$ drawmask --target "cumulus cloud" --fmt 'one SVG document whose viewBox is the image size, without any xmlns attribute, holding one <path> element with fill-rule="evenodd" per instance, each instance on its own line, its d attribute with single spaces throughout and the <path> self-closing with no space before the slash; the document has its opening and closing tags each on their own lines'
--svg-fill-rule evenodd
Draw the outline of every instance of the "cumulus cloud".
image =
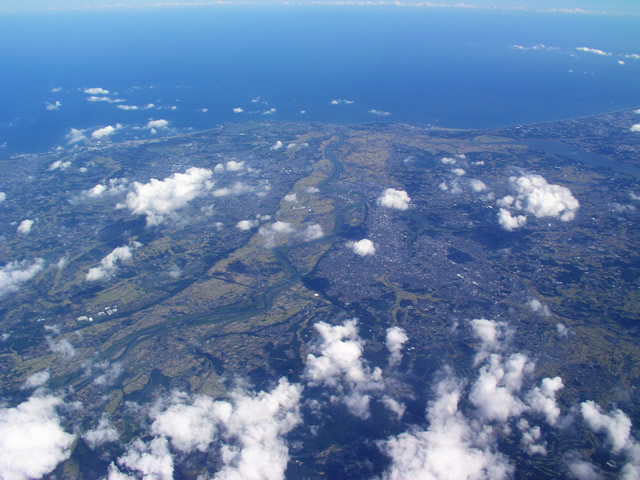
<svg viewBox="0 0 640 480">
<path fill-rule="evenodd" d="M 297 203 L 298 199 L 297 200 L 297 195 L 296 193 L 292 193 L 284 196 L 284 201 L 292 203 Z"/>
<path fill-rule="evenodd" d="M 102 259 L 99 266 L 91 268 L 86 275 L 86 281 L 98 281 L 108 279 L 115 275 L 117 271 L 119 263 L 132 259 L 133 250 L 142 245 L 137 242 L 133 242 L 130 247 L 127 245 L 115 248 L 106 256 Z"/>
<path fill-rule="evenodd" d="M 367 112 L 369 113 L 376 116 L 383 117 L 390 116 L 391 114 L 391 112 L 374 109 L 371 109 Z"/>
<path fill-rule="evenodd" d="M 99 87 L 93 87 L 91 88 L 86 88 L 84 89 L 84 93 L 90 95 L 108 95 L 111 93 L 107 90 Z"/>
<path fill-rule="evenodd" d="M 85 136 L 83 131 L 78 129 L 72 128 L 71 128 L 69 132 L 65 137 L 66 137 L 68 144 L 73 144 L 77 143 L 86 139 L 86 136 Z"/>
<path fill-rule="evenodd" d="M 556 330 L 559 336 L 562 337 L 567 337 L 568 335 L 568 328 L 564 325 L 565 324 L 560 323 L 556 324 Z"/>
<path fill-rule="evenodd" d="M 115 128 L 114 126 L 108 125 L 102 128 L 97 129 L 91 133 L 91 137 L 94 139 L 99 140 L 110 136 L 114 133 L 119 129 L 122 128 L 122 124 L 116 124 Z"/>
<path fill-rule="evenodd" d="M 558 217 L 563 221 L 569 221 L 575 219 L 575 214 L 579 206 L 579 202 L 573 196 L 571 192 L 568 188 L 562 186 L 550 184 L 540 175 L 527 175 L 519 177 L 511 177 L 510 181 L 517 191 L 518 195 L 515 199 L 515 207 L 518 209 L 523 209 L 539 218 L 546 217 Z"/>
<path fill-rule="evenodd" d="M 302 234 L 303 241 L 311 241 L 319 239 L 323 237 L 324 233 L 322 227 L 318 224 L 313 224 L 315 225 L 310 225 L 306 228 Z"/>
<path fill-rule="evenodd" d="M 451 170 L 456 176 L 462 176 L 466 174 L 466 172 L 464 169 L 460 168 L 455 168 Z"/>
<path fill-rule="evenodd" d="M 353 100 L 345 99 L 332 99 L 329 103 L 332 105 L 349 104 L 353 104 L 354 102 Z"/>
<path fill-rule="evenodd" d="M 478 193 L 487 190 L 487 186 L 481 180 L 475 179 L 471 179 L 469 183 L 473 191 Z"/>
<path fill-rule="evenodd" d="M 58 169 L 63 170 L 65 170 L 71 166 L 72 162 L 68 161 L 56 160 L 49 165 L 48 169 L 49 171 L 53 171 Z"/>
<path fill-rule="evenodd" d="M 236 196 L 248 193 L 254 192 L 255 188 L 246 184 L 242 182 L 236 182 L 230 187 L 225 187 L 217 189 L 212 191 L 212 196 L 217 197 Z"/>
<path fill-rule="evenodd" d="M 237 228 L 242 231 L 247 231 L 252 229 L 259 225 L 259 222 L 256 220 L 241 220 L 243 221 L 239 221 L 236 225 L 236 229 Z"/>
<path fill-rule="evenodd" d="M 156 408 L 151 417 L 155 418 L 150 430 L 155 436 L 148 444 L 139 440 L 131 444 L 125 454 L 117 462 L 122 468 L 139 472 L 146 478 L 173 478 L 173 460 L 168 445 L 183 453 L 210 450 L 212 444 L 219 448 L 222 467 L 214 477 L 218 480 L 244 479 L 248 480 L 269 479 L 283 479 L 289 459 L 289 454 L 285 436 L 301 422 L 299 407 L 302 388 L 299 384 L 290 384 L 285 378 L 281 378 L 274 390 L 255 393 L 238 388 L 232 392 L 229 399 L 216 401 L 204 396 L 190 397 L 182 393 L 174 393 L 167 408 Z M 110 468 L 115 473 L 120 473 L 115 465 Z"/>
<path fill-rule="evenodd" d="M 34 220 L 28 219 L 23 219 L 17 228 L 17 232 L 26 235 L 30 233 L 33 225 L 34 224 Z"/>
<path fill-rule="evenodd" d="M 320 337 L 319 343 L 313 346 L 307 357 L 304 375 L 310 385 L 317 386 L 322 385 L 334 389 L 339 395 L 331 399 L 342 402 L 352 414 L 364 419 L 368 418 L 370 414 L 369 409 L 370 396 L 367 392 L 379 390 L 383 388 L 381 369 L 377 367 L 372 370 L 362 358 L 363 350 L 363 343 L 358 334 L 357 319 L 351 319 L 340 325 L 333 326 L 324 322 L 318 322 L 313 326 Z"/>
<path fill-rule="evenodd" d="M 490 438 L 460 412 L 458 407 L 462 393 L 462 384 L 456 379 L 449 375 L 435 385 L 435 399 L 429 403 L 426 414 L 430 427 L 426 430 L 414 429 L 391 438 L 380 444 L 381 450 L 391 458 L 391 465 L 382 477 L 386 480 L 395 480 L 415 478 L 460 480 L 467 479 L 488 479 L 497 480 L 509 478 L 513 470 L 506 457 L 496 451 Z"/>
<path fill-rule="evenodd" d="M 213 171 L 203 168 L 191 167 L 184 173 L 176 173 L 162 180 L 152 179 L 147 183 L 143 184 L 138 182 L 133 182 L 133 191 L 128 193 L 124 203 L 132 213 L 146 216 L 147 226 L 156 226 L 164 222 L 167 217 L 172 217 L 175 211 L 186 206 L 191 201 L 205 193 L 213 187 L 211 179 Z"/>
<path fill-rule="evenodd" d="M 263 115 L 271 115 L 277 112 L 277 109 L 272 107 L 272 108 L 269 109 L 262 112 Z"/>
<path fill-rule="evenodd" d="M 583 52 L 590 53 L 602 56 L 611 56 L 611 53 L 603 51 L 603 50 L 586 47 L 576 47 L 576 50 L 579 51 Z"/>
<path fill-rule="evenodd" d="M 60 355 L 63 359 L 68 360 L 75 356 L 75 350 L 72 344 L 65 338 L 55 341 L 47 336 L 47 342 L 50 349 L 53 353 Z"/>
<path fill-rule="evenodd" d="M 503 343 L 511 337 L 512 333 L 506 322 L 490 320 L 482 318 L 480 319 L 473 319 L 470 323 L 474 336 L 481 341 L 474 359 L 474 365 L 477 365 L 488 357 L 490 353 L 500 351 Z"/>
<path fill-rule="evenodd" d="M 454 158 L 448 157 L 444 157 L 440 159 L 441 163 L 447 165 L 451 165 L 456 163 L 456 159 Z"/>
<path fill-rule="evenodd" d="M 394 189 L 395 188 L 388 188 L 383 192 L 382 196 L 377 199 L 377 204 L 384 207 L 396 209 L 401 210 L 408 210 L 411 199 L 408 195 L 406 191 Z"/>
<path fill-rule="evenodd" d="M 526 409 L 526 405 L 515 395 L 521 388 L 524 375 L 532 373 L 534 366 L 524 354 L 515 353 L 504 359 L 499 354 L 491 354 L 488 359 L 488 363 L 481 367 L 479 376 L 472 388 L 469 397 L 472 404 L 477 408 L 480 415 L 484 420 L 505 422 L 511 417 L 521 415 Z"/>
<path fill-rule="evenodd" d="M 93 449 L 107 443 L 117 442 L 120 436 L 116 428 L 106 416 L 103 416 L 99 421 L 98 425 L 94 428 L 84 433 L 82 437 L 90 448 Z"/>
<path fill-rule="evenodd" d="M 356 255 L 361 256 L 370 256 L 375 254 L 376 250 L 374 245 L 372 241 L 368 239 L 363 239 L 353 242 L 348 242 L 347 246 L 351 248 Z"/>
<path fill-rule="evenodd" d="M 618 409 L 605 414 L 595 402 L 591 401 L 586 401 L 581 404 L 581 413 L 585 422 L 590 429 L 597 433 L 605 433 L 607 439 L 611 446 L 613 453 L 618 453 L 627 446 L 631 438 L 631 421 L 625 413 Z"/>
<path fill-rule="evenodd" d="M 395 365 L 399 364 L 402 358 L 402 346 L 408 341 L 408 337 L 405 331 L 401 327 L 395 326 L 386 330 L 386 337 L 385 344 L 390 354 L 389 362 L 391 365 Z"/>
<path fill-rule="evenodd" d="M 28 376 L 23 385 L 23 388 L 27 389 L 36 388 L 42 386 L 49 380 L 50 376 L 49 372 L 46 369 Z"/>
<path fill-rule="evenodd" d="M 4 296 L 5 294 L 18 291 L 20 286 L 21 285 L 35 277 L 44 267 L 44 260 L 40 259 L 37 259 L 30 263 L 24 260 L 19 262 L 11 262 L 1 267 L 0 268 L 0 297 Z"/>
<path fill-rule="evenodd" d="M 225 163 L 221 163 L 216 165 L 214 169 L 214 173 L 222 173 L 226 171 L 229 172 L 235 172 L 242 171 L 245 167 L 243 161 L 236 161 L 232 160 Z"/>
<path fill-rule="evenodd" d="M 55 111 L 59 109 L 62 105 L 62 104 L 60 101 L 56 100 L 54 104 L 47 102 L 45 102 L 46 106 L 46 110 L 51 111 Z"/>
<path fill-rule="evenodd" d="M 638 124 L 634 124 L 630 129 L 631 132 L 640 132 L 640 123 Z"/>
<path fill-rule="evenodd" d="M 283 143 L 283 142 L 279 140 L 275 142 L 275 144 L 270 147 L 270 150 L 275 151 L 276 151 L 282 148 L 284 144 Z"/>
<path fill-rule="evenodd" d="M 503 229 L 508 231 L 512 231 L 525 225 L 527 220 L 527 217 L 523 215 L 512 215 L 510 211 L 504 208 L 500 208 L 498 215 L 498 220 L 500 225 Z"/>
<path fill-rule="evenodd" d="M 547 423 L 551 425 L 555 425 L 561 413 L 556 401 L 556 393 L 564 387 L 563 381 L 559 376 L 552 378 L 544 378 L 540 387 L 536 387 L 529 391 L 526 398 L 528 404 L 532 411 L 539 413 L 545 416 Z"/>
<path fill-rule="evenodd" d="M 243 113 L 244 111 L 244 109 L 239 107 L 235 107 L 234 109 L 233 107 L 233 113 L 239 114 L 237 113 Z"/>
<path fill-rule="evenodd" d="M 0 408 L 0 478 L 19 480 L 34 478 L 40 478 L 54 470 L 59 463 L 69 458 L 74 440 L 74 436 L 64 431 L 60 424 L 60 418 L 55 410 L 62 402 L 59 398 L 52 396 L 33 396 L 26 401 L 13 408 Z"/>
<path fill-rule="evenodd" d="M 265 246 L 268 248 L 273 248 L 276 244 L 279 238 L 281 238 L 290 234 L 295 233 L 295 229 L 290 223 L 281 221 L 277 221 L 269 226 L 264 226 L 260 227 L 258 234 L 265 239 Z"/>
<path fill-rule="evenodd" d="M 128 187 L 128 180 L 125 178 L 119 178 L 115 179 L 110 179 L 108 184 L 97 184 L 89 190 L 82 192 L 81 197 L 87 199 L 93 199 L 101 197 L 104 195 L 116 195 L 124 193 Z"/>
<path fill-rule="evenodd" d="M 123 105 L 121 104 L 116 106 L 118 109 L 126 111 L 130 111 L 145 110 L 150 109 L 155 107 L 154 103 L 150 103 L 143 106 L 131 105 Z"/>
<path fill-rule="evenodd" d="M 0 203 L 5 201 L 6 199 L 6 193 L 0 191 Z"/>
<path fill-rule="evenodd" d="M 146 124 L 146 128 L 150 129 L 151 133 L 154 134 L 160 129 L 164 129 L 168 127 L 169 122 L 167 120 L 163 119 L 158 119 L 156 120 L 151 120 Z"/>
<path fill-rule="evenodd" d="M 527 304 L 532 311 L 536 313 L 539 313 L 544 316 L 547 317 L 551 316 L 551 313 L 549 308 L 547 305 L 543 305 L 538 299 L 534 298 L 532 298 Z"/>
<path fill-rule="evenodd" d="M 163 437 L 156 437 L 148 443 L 138 439 L 129 446 L 127 452 L 123 456 L 118 459 L 118 464 L 132 471 L 136 471 L 140 473 L 144 479 L 165 480 L 172 480 L 174 468 L 173 458 L 169 451 L 167 439 Z M 123 477 L 115 465 L 110 466 L 109 479 L 133 478 L 131 477 Z"/>
</svg>

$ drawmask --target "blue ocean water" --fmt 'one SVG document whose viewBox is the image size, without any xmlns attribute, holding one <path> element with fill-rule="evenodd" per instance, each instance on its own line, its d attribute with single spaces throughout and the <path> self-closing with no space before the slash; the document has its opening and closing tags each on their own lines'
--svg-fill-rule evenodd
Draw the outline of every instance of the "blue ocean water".
<svg viewBox="0 0 640 480">
<path fill-rule="evenodd" d="M 72 127 L 89 132 L 107 125 L 123 125 L 111 138 L 151 135 L 143 126 L 151 119 L 166 119 L 176 131 L 210 128 L 221 122 L 254 120 L 352 122 L 400 122 L 461 128 L 491 127 L 554 120 L 640 106 L 640 59 L 624 56 L 640 53 L 640 30 L 636 17 L 551 14 L 518 14 L 499 12 L 394 7 L 274 6 L 270 7 L 201 7 L 146 10 L 4 15 L 0 20 L 0 155 L 68 146 L 65 137 Z M 100 87 L 110 91 L 107 98 L 124 100 L 120 103 L 90 102 L 83 88 Z M 117 105 L 150 105 L 150 109 L 122 110 Z M 601 50 L 601 54 L 576 50 L 577 46 Z M 62 104 L 56 110 L 46 110 L 46 102 Z"/>
</svg>

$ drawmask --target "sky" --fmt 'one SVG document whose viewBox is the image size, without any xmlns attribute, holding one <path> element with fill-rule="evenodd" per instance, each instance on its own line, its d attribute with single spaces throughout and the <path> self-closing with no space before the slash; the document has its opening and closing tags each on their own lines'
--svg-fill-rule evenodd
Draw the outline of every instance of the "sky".
<svg viewBox="0 0 640 480">
<path fill-rule="evenodd" d="M 395 0 L 99 0 L 3 0 L 0 5 L 0 14 L 39 12 L 55 10 L 130 8 L 153 8 L 175 6 L 189 6 L 211 4 L 313 4 L 319 3 L 336 4 L 394 3 Z M 444 7 L 453 6 L 469 8 L 498 9 L 533 11 L 573 12 L 590 13 L 625 14 L 640 15 L 640 3 L 636 0 L 528 0 L 468 0 L 463 2 L 458 0 L 435 0 L 431 1 L 415 0 L 397 0 L 401 3 L 412 4 L 420 4 L 433 7 Z"/>
</svg>

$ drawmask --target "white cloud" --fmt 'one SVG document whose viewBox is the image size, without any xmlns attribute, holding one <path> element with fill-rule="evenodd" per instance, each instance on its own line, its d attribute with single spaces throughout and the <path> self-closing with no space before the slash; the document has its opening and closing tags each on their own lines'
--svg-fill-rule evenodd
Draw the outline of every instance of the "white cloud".
<svg viewBox="0 0 640 480">
<path fill-rule="evenodd" d="M 68 144 L 72 144 L 77 143 L 86 139 L 86 136 L 85 136 L 83 131 L 78 129 L 72 128 L 71 128 L 69 132 L 65 137 L 67 139 L 68 143 Z"/>
<path fill-rule="evenodd" d="M 392 115 L 391 114 L 391 112 L 378 110 L 376 109 L 372 109 L 367 112 L 369 113 L 378 116 L 383 117 Z"/>
<path fill-rule="evenodd" d="M 569 221 L 575 219 L 575 214 L 579 206 L 579 202 L 573 196 L 571 192 L 568 188 L 562 186 L 550 184 L 540 175 L 527 175 L 518 177 L 511 177 L 510 181 L 517 190 L 518 194 L 515 200 L 515 205 L 517 209 L 523 209 L 539 218 L 544 217 L 558 217 L 563 221 Z"/>
<path fill-rule="evenodd" d="M 46 110 L 51 111 L 55 111 L 59 109 L 62 105 L 62 104 L 60 101 L 56 100 L 54 104 L 47 102 L 45 102 L 46 106 Z"/>
<path fill-rule="evenodd" d="M 546 447 L 546 442 L 541 441 L 542 434 L 539 426 L 530 426 L 529 422 L 525 419 L 521 417 L 517 425 L 522 434 L 521 441 L 521 445 L 529 455 L 546 455 L 547 452 Z"/>
<path fill-rule="evenodd" d="M 597 468 L 589 462 L 579 458 L 575 455 L 570 455 L 567 464 L 569 471 L 570 478 L 574 478 L 578 480 L 602 480 L 604 477 L 598 473 Z"/>
<path fill-rule="evenodd" d="M 163 119 L 159 119 L 155 120 L 151 120 L 146 124 L 146 128 L 153 130 L 162 129 L 167 128 L 169 123 L 167 120 Z"/>
<path fill-rule="evenodd" d="M 244 109 L 239 107 L 235 107 L 234 109 L 233 107 L 233 113 L 239 114 L 237 113 L 243 113 L 244 111 Z"/>
<path fill-rule="evenodd" d="M 60 419 L 55 408 L 63 402 L 54 396 L 34 396 L 14 408 L 0 408 L 0 478 L 16 480 L 26 480 L 32 478 L 40 478 L 54 470 L 59 463 L 69 458 L 74 440 L 74 436 L 64 431 L 60 424 Z"/>
<path fill-rule="evenodd" d="M 167 217 L 172 217 L 175 211 L 185 206 L 194 199 L 202 195 L 213 187 L 213 182 L 209 181 L 213 173 L 210 169 L 191 167 L 184 173 L 176 173 L 162 180 L 152 179 L 146 184 L 133 182 L 133 191 L 128 193 L 124 202 L 133 214 L 146 215 L 147 226 L 161 225 Z"/>
<path fill-rule="evenodd" d="M 62 87 L 55 87 L 50 90 L 51 93 L 59 93 L 63 91 Z"/>
<path fill-rule="evenodd" d="M 581 413 L 585 422 L 590 429 L 597 433 L 605 432 L 613 453 L 618 453 L 627 446 L 631 439 L 631 421 L 625 413 L 618 409 L 606 414 L 602 413 L 600 408 L 594 401 L 586 401 L 581 404 Z"/>
<path fill-rule="evenodd" d="M 555 398 L 557 392 L 564 387 L 563 381 L 559 376 L 552 378 L 544 378 L 540 387 L 536 387 L 529 391 L 526 397 L 527 402 L 532 411 L 539 413 L 545 416 L 547 423 L 551 425 L 555 425 L 561 413 Z"/>
<path fill-rule="evenodd" d="M 86 275 L 86 281 L 97 281 L 109 279 L 116 273 L 118 264 L 124 261 L 130 260 L 134 249 L 142 245 L 137 242 L 133 242 L 130 246 L 125 246 L 117 247 L 101 260 L 100 266 L 91 268 Z"/>
<path fill-rule="evenodd" d="M 94 103 L 104 102 L 107 103 L 121 103 L 125 101 L 124 99 L 107 97 L 105 96 L 89 96 L 88 98 L 87 96 L 87 101 Z"/>
<path fill-rule="evenodd" d="M 121 104 L 116 106 L 118 109 L 126 111 L 130 111 L 145 110 L 150 109 L 155 107 L 154 103 L 150 103 L 143 106 L 131 105 L 123 105 Z"/>
<path fill-rule="evenodd" d="M 173 476 L 174 466 L 173 459 L 169 451 L 167 440 L 163 437 L 153 438 L 148 444 L 141 440 L 137 440 L 130 445 L 126 453 L 118 459 L 118 464 L 131 470 L 141 472 L 143 479 L 152 480 L 173 480 Z M 109 479 L 116 478 L 123 478 L 120 473 L 114 465 L 110 466 Z"/>
<path fill-rule="evenodd" d="M 352 414 L 364 419 L 370 417 L 369 406 L 370 397 L 367 392 L 383 389 L 382 378 L 382 372 L 380 368 L 371 369 L 362 359 L 363 343 L 358 334 L 356 319 L 346 321 L 341 325 L 333 326 L 324 322 L 315 323 L 314 327 L 321 337 L 319 344 L 312 346 L 311 351 L 307 356 L 304 376 L 313 387 L 322 385 L 336 390 L 339 395 L 334 399 L 343 402 Z"/>
<path fill-rule="evenodd" d="M 546 317 L 550 317 L 551 316 L 551 312 L 548 306 L 547 305 L 543 305 L 538 299 L 534 298 L 532 298 L 527 304 L 532 311 L 536 313 L 540 313 L 542 315 Z"/>
<path fill-rule="evenodd" d="M 23 388 L 27 389 L 36 388 L 42 386 L 49 380 L 50 376 L 49 372 L 46 369 L 41 371 L 33 374 L 28 377 L 27 378 L 24 383 Z"/>
<path fill-rule="evenodd" d="M 277 221 L 271 225 L 271 228 L 274 232 L 286 234 L 290 234 L 295 232 L 295 230 L 290 223 L 285 222 L 281 221 Z"/>
<path fill-rule="evenodd" d="M 368 239 L 362 239 L 355 242 L 348 242 L 347 246 L 351 248 L 356 255 L 363 256 L 370 256 L 375 254 L 376 250 L 374 245 L 372 241 Z"/>
<path fill-rule="evenodd" d="M 226 162 L 225 167 L 226 171 L 231 172 L 235 172 L 240 171 L 244 169 L 244 162 L 242 161 L 235 161 L 231 160 L 231 161 Z"/>
<path fill-rule="evenodd" d="M 84 93 L 90 95 L 107 95 L 111 93 L 107 90 L 99 87 L 94 87 L 92 88 L 88 88 L 84 89 Z"/>
<path fill-rule="evenodd" d="M 6 199 L 6 193 L 0 191 L 0 203 L 5 201 Z"/>
<path fill-rule="evenodd" d="M 99 140 L 110 136 L 114 133 L 119 129 L 122 128 L 122 124 L 116 124 L 116 126 L 114 127 L 110 125 L 98 129 L 92 132 L 91 137 L 94 139 Z"/>
<path fill-rule="evenodd" d="M 95 385 L 104 386 L 109 386 L 113 385 L 123 372 L 124 370 L 121 363 L 117 362 L 112 364 L 106 362 L 102 365 L 98 365 L 103 368 L 105 372 L 95 378 L 92 383 Z"/>
<path fill-rule="evenodd" d="M 237 228 L 242 231 L 247 231 L 258 226 L 259 222 L 256 220 L 241 220 L 243 221 L 239 221 L 236 225 L 236 229 Z"/>
<path fill-rule="evenodd" d="M 331 105 L 347 104 L 351 104 L 356 103 L 352 100 L 346 99 L 332 99 L 330 102 Z"/>
<path fill-rule="evenodd" d="M 269 392 L 262 391 L 255 393 L 239 388 L 232 391 L 229 400 L 214 400 L 204 396 L 190 397 L 182 393 L 174 393 L 167 409 L 156 408 L 152 413 L 154 420 L 151 430 L 155 437 L 148 444 L 139 440 L 131 444 L 125 454 L 117 461 L 121 467 L 142 473 L 144 478 L 169 479 L 173 474 L 173 459 L 169 450 L 168 439 L 172 447 L 185 454 L 197 450 L 204 452 L 212 450 L 212 442 L 219 448 L 222 467 L 215 475 L 216 480 L 283 480 L 289 459 L 288 447 L 284 436 L 301 422 L 299 407 L 302 388 L 299 384 L 291 384 L 282 377 L 275 388 Z M 113 465 L 112 472 L 122 474 Z"/>
<path fill-rule="evenodd" d="M 520 390 L 524 375 L 532 373 L 534 366 L 524 354 L 516 353 L 507 357 L 506 362 L 499 354 L 491 354 L 488 359 L 488 363 L 481 367 L 479 376 L 473 386 L 469 395 L 470 402 L 478 409 L 479 414 L 484 420 L 505 422 L 513 416 L 518 416 L 526 410 L 526 405 L 515 395 Z"/>
<path fill-rule="evenodd" d="M 286 222 L 281 221 L 277 221 L 269 226 L 260 227 L 258 234 L 265 239 L 265 247 L 272 248 L 276 245 L 278 238 L 294 233 L 295 233 L 295 230 L 291 224 Z"/>
<path fill-rule="evenodd" d="M 405 331 L 401 327 L 396 326 L 388 328 L 386 332 L 386 337 L 385 344 L 390 354 L 389 364 L 394 365 L 399 364 L 402 358 L 402 346 L 408 341 L 408 337 Z"/>
<path fill-rule="evenodd" d="M 381 401 L 386 408 L 392 412 L 395 413 L 397 418 L 401 419 L 406 409 L 406 406 L 389 396 L 386 395 L 381 398 Z"/>
<path fill-rule="evenodd" d="M 462 176 L 466 174 L 466 172 L 464 169 L 460 168 L 455 168 L 451 170 L 456 176 Z"/>
<path fill-rule="evenodd" d="M 583 52 L 590 53 L 602 56 L 611 56 L 611 53 L 603 51 L 603 50 L 586 47 L 576 47 L 576 50 L 579 51 Z"/>
<path fill-rule="evenodd" d="M 631 132 L 640 132 L 640 123 L 638 124 L 634 124 L 630 129 Z"/>
<path fill-rule="evenodd" d="M 450 376 L 438 382 L 435 389 L 436 397 L 428 406 L 427 415 L 430 427 L 426 430 L 414 429 L 391 438 L 380 444 L 381 449 L 391 458 L 391 465 L 382 477 L 386 480 L 417 479 L 477 480 L 484 479 L 499 480 L 509 478 L 514 470 L 505 456 L 495 451 L 491 441 L 457 409 L 462 393 L 462 384 Z"/>
<path fill-rule="evenodd" d="M 20 285 L 30 280 L 38 274 L 44 267 L 44 261 L 41 259 L 37 259 L 31 264 L 24 260 L 20 262 L 11 262 L 0 268 L 0 297 L 8 293 L 18 291 Z"/>
<path fill-rule="evenodd" d="M 444 157 L 440 159 L 441 163 L 447 165 L 451 165 L 456 163 L 456 159 L 449 157 Z"/>
<path fill-rule="evenodd" d="M 481 342 L 474 359 L 474 365 L 477 365 L 488 357 L 490 353 L 502 350 L 502 343 L 510 338 L 512 333 L 506 322 L 490 320 L 482 318 L 480 319 L 475 319 L 470 322 L 474 336 Z"/>
<path fill-rule="evenodd" d="M 313 225 L 309 225 L 306 229 L 302 234 L 303 241 L 311 241 L 319 239 L 323 237 L 324 233 L 322 227 L 318 223 Z"/>
<path fill-rule="evenodd" d="M 236 196 L 248 193 L 254 192 L 255 188 L 248 185 L 242 182 L 236 182 L 230 187 L 225 187 L 218 189 L 212 191 L 212 196 L 217 197 Z"/>
<path fill-rule="evenodd" d="M 270 147 L 270 150 L 275 151 L 276 151 L 282 148 L 284 144 L 283 143 L 283 142 L 279 140 L 275 142 L 275 144 Z"/>
<path fill-rule="evenodd" d="M 292 193 L 284 196 L 284 201 L 293 203 L 297 203 L 298 199 L 297 200 L 297 195 L 296 193 Z"/>
<path fill-rule="evenodd" d="M 633 54 L 625 54 L 624 57 L 630 59 L 640 60 L 640 54 L 635 54 L 635 53 Z M 637 114 L 637 111 L 636 112 Z"/>
<path fill-rule="evenodd" d="M 401 210 L 408 210 L 411 199 L 408 195 L 406 191 L 401 190 L 397 190 L 393 188 L 387 188 L 383 193 L 383 195 L 377 199 L 377 204 L 384 207 L 396 209 Z"/>
<path fill-rule="evenodd" d="M 95 429 L 90 430 L 81 436 L 92 450 L 97 447 L 108 443 L 117 442 L 120 436 L 116 428 L 106 416 L 103 416 L 99 421 L 99 422 Z"/>
<path fill-rule="evenodd" d="M 568 335 L 568 329 L 564 324 L 560 323 L 558 323 L 557 325 L 556 323 L 556 328 L 557 332 L 560 337 L 567 337 Z"/>
<path fill-rule="evenodd" d="M 271 115 L 277 112 L 277 109 L 272 107 L 272 108 L 269 109 L 262 112 L 263 115 Z"/>
<path fill-rule="evenodd" d="M 17 232 L 25 235 L 29 234 L 31 230 L 34 223 L 34 220 L 28 219 L 23 219 L 17 228 Z"/>
<path fill-rule="evenodd" d="M 52 352 L 60 355 L 63 359 L 68 360 L 75 356 L 75 350 L 72 344 L 65 338 L 63 338 L 57 341 L 52 340 L 49 336 L 46 339 L 49 347 Z"/>
<path fill-rule="evenodd" d="M 48 169 L 49 171 L 53 171 L 57 169 L 64 170 L 65 170 L 71 166 L 72 162 L 68 161 L 56 160 L 49 165 Z"/>
<path fill-rule="evenodd" d="M 475 179 L 471 179 L 470 181 L 470 185 L 473 191 L 476 192 L 482 192 L 486 190 L 487 190 L 487 186 L 481 180 Z"/>
<path fill-rule="evenodd" d="M 512 215 L 510 211 L 504 208 L 500 208 L 498 215 L 499 224 L 504 230 L 511 231 L 515 229 L 519 228 L 526 224 L 527 217 L 523 215 L 518 215 L 516 216 Z"/>
</svg>

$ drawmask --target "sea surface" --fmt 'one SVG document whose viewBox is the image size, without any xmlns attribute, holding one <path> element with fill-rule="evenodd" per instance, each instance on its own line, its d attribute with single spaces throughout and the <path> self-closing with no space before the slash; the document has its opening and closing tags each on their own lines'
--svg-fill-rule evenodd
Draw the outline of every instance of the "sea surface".
<svg viewBox="0 0 640 480">
<path fill-rule="evenodd" d="M 91 133 L 110 124 L 116 130 L 99 141 L 111 141 L 210 128 L 222 122 L 255 120 L 329 122 L 341 123 L 396 122 L 457 128 L 499 127 L 584 116 L 640 106 L 640 32 L 638 17 L 559 14 L 523 14 L 472 10 L 379 6 L 319 6 L 217 7 L 95 11 L 0 16 L 0 158 L 19 152 L 39 152 L 58 147 L 71 148 L 69 133 L 73 127 L 90 139 Z M 168 120 L 166 129 L 145 128 L 150 120 Z M 104 96 L 84 93 L 89 87 L 109 90 Z M 103 100 L 90 102 L 92 95 Z"/>
</svg>

